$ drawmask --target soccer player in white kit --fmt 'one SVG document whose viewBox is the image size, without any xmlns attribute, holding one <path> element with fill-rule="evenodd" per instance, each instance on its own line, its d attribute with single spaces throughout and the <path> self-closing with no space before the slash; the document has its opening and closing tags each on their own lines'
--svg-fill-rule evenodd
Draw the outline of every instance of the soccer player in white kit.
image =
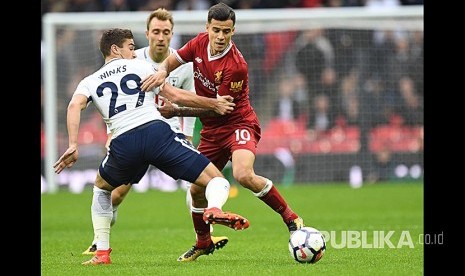
<svg viewBox="0 0 465 276">
<path fill-rule="evenodd" d="M 174 24 L 172 14 L 164 8 L 160 8 L 150 13 L 147 19 L 146 26 L 146 36 L 149 43 L 149 46 L 135 50 L 136 58 L 144 60 L 152 64 L 157 68 L 165 58 L 175 51 L 170 47 L 170 43 L 173 36 L 173 28 Z M 186 63 L 171 72 L 167 80 L 172 86 L 195 93 L 192 63 Z M 170 125 L 173 131 L 177 133 L 179 138 L 186 139 L 192 143 L 194 128 L 196 117 L 174 117 L 166 120 Z M 118 214 L 118 207 L 122 202 L 130 190 L 132 185 L 138 183 L 131 183 L 127 185 L 121 185 L 112 191 L 113 217 L 112 216 L 111 227 L 115 224 Z M 215 244 L 216 250 L 224 247 L 229 239 L 224 236 L 212 237 L 212 240 Z M 95 237 L 91 244 L 82 254 L 85 255 L 94 255 L 96 250 L 96 237 Z M 191 198 L 189 190 L 191 183 L 184 181 L 187 187 L 186 198 L 186 203 L 190 214 Z M 159 106 L 163 106 L 167 100 L 156 94 L 155 103 Z M 163 178 L 174 181 L 177 181 L 168 176 Z M 109 133 L 109 141 L 111 138 L 111 133 Z M 140 173 L 144 175 L 145 171 Z M 160 171 L 159 174 L 165 174 Z"/>
<path fill-rule="evenodd" d="M 67 123 L 69 147 L 53 166 L 57 174 L 75 164 L 79 155 L 77 140 L 80 122 L 81 112 L 88 106 L 89 102 L 93 102 L 113 135 L 108 152 L 100 164 L 94 186 L 91 210 L 94 232 L 97 238 L 97 250 L 92 259 L 83 263 L 85 265 L 111 264 L 110 253 L 110 225 L 112 217 L 111 191 L 123 184 L 139 182 L 141 176 L 140 172 L 146 170 L 150 164 L 155 166 L 175 179 L 182 179 L 206 188 L 208 206 L 205 210 L 205 222 L 212 224 L 218 223 L 237 230 L 248 228 L 249 222 L 242 216 L 220 210 L 228 198 L 230 184 L 213 164 L 187 141 L 179 138 L 159 112 L 155 103 L 155 95 L 160 95 L 178 104 L 195 107 L 208 108 L 222 115 L 230 113 L 234 105 L 227 96 L 214 99 L 198 96 L 194 94 L 174 87 L 167 83 L 160 87 L 147 92 L 141 92 L 141 83 L 156 71 L 152 64 L 142 60 L 135 59 L 133 34 L 130 30 L 116 28 L 103 32 L 99 46 L 106 62 L 99 70 L 83 79 L 78 85 L 68 106 L 67 115 Z M 215 245 L 210 241 L 210 254 L 215 250 Z"/>
</svg>

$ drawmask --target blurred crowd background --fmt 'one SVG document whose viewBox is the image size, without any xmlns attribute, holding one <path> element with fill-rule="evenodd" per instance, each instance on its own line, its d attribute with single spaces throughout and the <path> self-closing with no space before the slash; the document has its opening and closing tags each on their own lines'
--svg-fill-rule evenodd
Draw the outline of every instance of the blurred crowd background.
<svg viewBox="0 0 465 276">
<path fill-rule="evenodd" d="M 320 181 L 347 181 L 350 176 L 349 172 L 360 166 L 364 170 L 363 179 L 372 183 L 382 180 L 390 180 L 408 177 L 417 179 L 423 176 L 423 153 L 424 77 L 423 73 L 424 55 L 423 30 L 404 30 L 330 29 L 316 28 L 311 30 L 267 33 L 241 34 L 239 29 L 232 39 L 244 55 L 249 65 L 250 97 L 262 123 L 262 139 L 259 145 L 257 160 L 258 170 L 266 170 L 265 175 L 272 175 L 286 183 Z M 241 0 L 218 1 L 197 0 L 42 0 L 42 13 L 57 12 L 151 11 L 161 7 L 171 10 L 207 10 L 213 4 L 224 2 L 235 9 L 303 8 L 371 7 L 378 8 L 411 5 L 424 5 L 422 0 Z M 57 38 L 58 91 L 64 91 L 63 97 L 59 97 L 58 109 L 59 117 L 65 116 L 67 104 L 79 80 L 101 66 L 101 57 L 95 45 L 97 38 L 88 33 L 82 34 L 76 31 L 64 31 Z M 106 138 L 106 128 L 95 110 L 84 117 L 81 126 L 81 154 L 84 158 L 96 155 L 96 151 L 101 151 Z M 67 144 L 66 127 L 60 127 L 59 142 L 61 151 Z M 98 61 L 92 64 L 83 63 L 77 51 Z M 193 36 L 180 36 L 172 47 L 179 47 Z M 135 44 L 146 46 L 145 37 L 140 37 Z M 46 141 L 42 135 L 42 151 L 43 157 Z"/>
<path fill-rule="evenodd" d="M 223 2 L 235 9 L 255 9 L 278 8 L 304 8 L 327 7 L 371 6 L 376 6 L 383 7 L 401 5 L 423 5 L 423 0 L 225 0 L 221 1 L 211 0 L 42 0 L 42 14 L 49 12 L 85 12 L 118 11 L 151 11 L 161 7 L 171 10 L 208 10 L 209 7 L 219 2 Z"/>
</svg>

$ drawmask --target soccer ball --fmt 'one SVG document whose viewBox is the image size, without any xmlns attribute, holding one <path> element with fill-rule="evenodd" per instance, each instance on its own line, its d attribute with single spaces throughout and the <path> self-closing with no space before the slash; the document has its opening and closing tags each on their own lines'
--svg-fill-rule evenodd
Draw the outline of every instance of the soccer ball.
<svg viewBox="0 0 465 276">
<path fill-rule="evenodd" d="M 289 252 L 293 259 L 300 263 L 308 263 L 312 264 L 317 262 L 323 257 L 326 247 L 326 243 L 324 237 L 319 230 L 311 227 L 303 227 L 296 231 L 290 236 L 289 243 Z"/>
</svg>

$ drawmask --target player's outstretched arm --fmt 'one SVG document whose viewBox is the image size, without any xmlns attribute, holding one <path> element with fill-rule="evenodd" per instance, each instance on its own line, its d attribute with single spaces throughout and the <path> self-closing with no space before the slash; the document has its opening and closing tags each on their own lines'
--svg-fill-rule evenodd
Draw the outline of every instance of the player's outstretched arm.
<svg viewBox="0 0 465 276">
<path fill-rule="evenodd" d="M 225 96 L 214 98 L 210 98 L 197 95 L 191 92 L 180 89 L 173 86 L 166 82 L 159 94 L 164 97 L 173 102 L 179 105 L 198 108 L 202 108 L 212 110 L 217 113 L 221 115 L 230 114 L 233 110 L 235 105 L 231 96 Z"/>
<path fill-rule="evenodd" d="M 163 117 L 169 119 L 173 117 L 216 117 L 223 116 L 219 114 L 212 110 L 202 108 L 184 107 L 177 106 L 172 104 L 169 100 L 165 99 L 164 103 L 166 103 L 164 105 L 160 106 L 157 108 Z"/>
<path fill-rule="evenodd" d="M 169 106 L 163 105 L 165 106 L 158 107 L 158 109 L 163 117 L 167 118 L 168 119 L 174 117 L 201 117 L 199 118 L 208 117 L 214 117 L 223 116 L 219 114 L 212 110 L 201 108 L 185 107 Z"/>
<path fill-rule="evenodd" d="M 81 115 L 81 111 L 87 107 L 87 98 L 83 95 L 79 94 L 75 94 L 71 100 L 68 106 L 67 113 L 67 119 L 68 137 L 69 143 L 68 148 L 62 156 L 57 160 L 53 166 L 55 170 L 55 173 L 59 174 L 63 169 L 72 167 L 78 158 L 78 134 L 80 122 Z"/>
</svg>

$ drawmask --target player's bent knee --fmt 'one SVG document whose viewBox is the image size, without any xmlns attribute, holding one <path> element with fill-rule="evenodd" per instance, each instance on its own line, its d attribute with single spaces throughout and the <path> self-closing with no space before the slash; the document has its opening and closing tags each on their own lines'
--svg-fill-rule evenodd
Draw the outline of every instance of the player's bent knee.
<svg viewBox="0 0 465 276">
<path fill-rule="evenodd" d="M 217 167 L 210 162 L 201 173 L 194 183 L 195 184 L 202 187 L 206 187 L 211 179 L 216 177 L 220 177 L 224 178 L 224 177 Z"/>
<path fill-rule="evenodd" d="M 210 162 L 204 170 L 203 172 L 205 172 L 210 178 L 219 177 L 223 177 L 224 179 L 224 175 L 221 172 L 214 164 Z"/>
<path fill-rule="evenodd" d="M 254 175 L 251 173 L 243 172 L 245 173 L 234 173 L 233 175 L 234 179 L 238 182 L 243 186 L 245 187 L 249 187 L 253 181 Z"/>
<path fill-rule="evenodd" d="M 97 171 L 97 176 L 94 185 L 99 188 L 104 190 L 111 191 L 115 189 L 113 186 L 112 186 L 100 176 L 100 175 Z"/>
</svg>

